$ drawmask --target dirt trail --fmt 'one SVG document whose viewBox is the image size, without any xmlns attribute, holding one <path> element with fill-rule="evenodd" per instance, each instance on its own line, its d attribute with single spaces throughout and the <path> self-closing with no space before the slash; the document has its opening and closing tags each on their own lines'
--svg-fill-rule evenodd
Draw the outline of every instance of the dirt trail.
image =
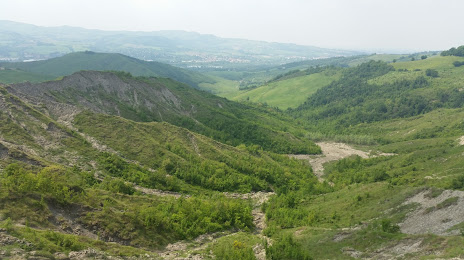
<svg viewBox="0 0 464 260">
<path fill-rule="evenodd" d="M 312 167 L 315 175 L 318 177 L 319 181 L 323 182 L 322 176 L 324 173 L 324 169 L 323 165 L 328 162 L 333 161 L 339 160 L 353 155 L 357 155 L 363 158 L 367 158 L 379 156 L 389 156 L 394 154 L 383 153 L 373 154 L 369 151 L 367 152 L 355 149 L 347 144 L 341 143 L 321 142 L 316 144 L 321 147 L 322 155 L 290 155 L 290 157 L 304 160 L 308 160 Z"/>
<path fill-rule="evenodd" d="M 209 245 L 216 242 L 219 238 L 233 235 L 237 232 L 226 231 L 224 232 L 218 232 L 210 234 L 205 234 L 198 237 L 192 241 L 180 241 L 166 246 L 165 250 L 159 253 L 159 256 L 163 259 L 173 259 L 177 260 L 186 259 L 194 259 L 199 260 L 207 258 L 214 258 L 211 251 L 205 255 L 201 255 L 200 251 L 207 249 Z M 272 244 L 272 241 L 261 233 L 266 228 L 265 215 L 261 210 L 261 205 L 268 200 L 271 196 L 275 194 L 274 192 L 256 192 L 243 194 L 235 193 L 230 193 L 224 192 L 225 197 L 240 199 L 252 199 L 254 209 L 252 210 L 253 218 L 253 223 L 255 224 L 256 228 L 255 234 L 259 237 L 266 240 L 268 244 Z M 265 260 L 266 258 L 264 245 L 258 244 L 253 247 L 255 255 L 258 260 Z"/>
</svg>

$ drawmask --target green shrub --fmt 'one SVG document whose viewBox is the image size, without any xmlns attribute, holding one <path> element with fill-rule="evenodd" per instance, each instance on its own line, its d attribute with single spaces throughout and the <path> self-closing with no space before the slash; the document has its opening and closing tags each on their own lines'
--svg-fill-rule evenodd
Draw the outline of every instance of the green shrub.
<svg viewBox="0 0 464 260">
<path fill-rule="evenodd" d="M 439 75 L 438 76 L 438 71 L 437 71 L 433 69 L 427 69 L 426 72 L 426 76 L 433 77 L 438 77 Z"/>
<path fill-rule="evenodd" d="M 242 242 L 235 240 L 232 245 L 222 245 L 214 249 L 214 254 L 216 257 L 216 259 L 223 260 L 235 259 L 246 260 L 255 260 L 256 258 L 254 254 L 253 249 L 249 246 Z"/>
<path fill-rule="evenodd" d="M 132 185 L 128 184 L 123 180 L 119 178 L 112 178 L 114 179 L 108 178 L 104 178 L 106 179 L 102 182 L 101 187 L 106 190 L 110 191 L 114 193 L 121 193 L 130 195 L 134 194 L 136 190 L 135 189 Z"/>
<path fill-rule="evenodd" d="M 266 248 L 266 255 L 268 259 L 277 260 L 292 260 L 296 259 L 303 260 L 307 260 L 312 259 L 308 252 L 304 251 L 301 245 L 295 241 L 292 235 L 287 234 L 277 241 L 273 242 L 272 246 Z"/>
<path fill-rule="evenodd" d="M 392 221 L 388 219 L 382 219 L 380 225 L 381 223 L 381 229 L 383 232 L 390 233 L 395 233 L 399 232 L 400 229 L 398 225 L 392 223 Z"/>
</svg>

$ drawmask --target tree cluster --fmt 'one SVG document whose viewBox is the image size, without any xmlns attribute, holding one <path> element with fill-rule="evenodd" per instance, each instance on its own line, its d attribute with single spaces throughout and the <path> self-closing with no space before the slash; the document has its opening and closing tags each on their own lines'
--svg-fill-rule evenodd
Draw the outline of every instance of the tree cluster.
<svg viewBox="0 0 464 260">
<path fill-rule="evenodd" d="M 453 47 L 450 49 L 446 51 L 441 52 L 441 56 L 455 56 L 464 57 L 464 45 L 458 47 L 457 48 Z"/>
</svg>

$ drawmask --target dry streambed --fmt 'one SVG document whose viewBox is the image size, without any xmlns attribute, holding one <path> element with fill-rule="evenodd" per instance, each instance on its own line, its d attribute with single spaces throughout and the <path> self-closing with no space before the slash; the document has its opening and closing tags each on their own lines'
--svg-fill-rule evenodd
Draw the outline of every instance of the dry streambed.
<svg viewBox="0 0 464 260">
<path fill-rule="evenodd" d="M 324 173 L 324 164 L 328 162 L 335 161 L 352 156 L 353 155 L 357 155 L 363 158 L 370 158 L 380 156 L 390 156 L 395 154 L 385 153 L 377 153 L 373 154 L 370 150 L 369 152 L 358 150 L 346 144 L 342 143 L 325 142 L 321 142 L 316 144 L 321 147 L 322 153 L 321 155 L 290 155 L 290 157 L 304 160 L 308 160 L 311 165 L 313 169 L 314 174 L 318 177 L 319 181 L 323 181 L 322 177 Z"/>
</svg>

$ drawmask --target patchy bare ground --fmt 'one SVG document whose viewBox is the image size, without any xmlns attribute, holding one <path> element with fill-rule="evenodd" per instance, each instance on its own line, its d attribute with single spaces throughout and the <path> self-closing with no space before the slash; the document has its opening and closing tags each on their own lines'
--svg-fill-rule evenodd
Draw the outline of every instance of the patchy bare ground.
<svg viewBox="0 0 464 260">
<path fill-rule="evenodd" d="M 428 245 L 424 244 L 424 238 L 418 238 L 407 238 L 400 241 L 393 242 L 381 248 L 369 253 L 363 254 L 358 251 L 358 259 L 361 253 L 364 259 L 380 259 L 384 260 L 395 259 L 421 259 L 421 256 L 428 256 L 428 257 L 441 255 L 442 251 L 431 250 Z"/>
<path fill-rule="evenodd" d="M 290 155 L 290 157 L 304 160 L 308 160 L 311 165 L 313 169 L 314 174 L 318 177 L 319 181 L 323 181 L 322 177 L 324 173 L 324 164 L 328 162 L 333 161 L 339 160 L 353 155 L 357 155 L 363 158 L 366 158 L 380 156 L 389 156 L 394 154 L 383 153 L 379 153 L 373 154 L 371 151 L 367 152 L 355 149 L 347 144 L 341 143 L 325 142 L 316 143 L 321 147 L 322 155 Z"/>
<path fill-rule="evenodd" d="M 205 250 L 208 246 L 210 244 L 216 241 L 218 238 L 235 234 L 228 232 L 218 232 L 214 233 L 201 235 L 192 241 L 181 241 L 168 245 L 163 252 L 160 252 L 159 255 L 162 259 L 173 259 L 177 260 L 184 259 L 193 259 L 198 260 L 205 259 L 204 255 L 200 254 L 200 251 Z M 209 252 L 206 257 L 208 258 L 212 258 L 212 252 Z"/>
<path fill-rule="evenodd" d="M 178 193 L 177 192 L 165 191 L 156 189 L 152 189 L 143 187 L 136 185 L 134 185 L 134 188 L 139 191 L 145 194 L 149 194 L 152 195 L 165 197 L 168 196 L 176 198 L 184 197 L 186 198 L 190 197 L 190 195 Z"/>
<path fill-rule="evenodd" d="M 95 231 L 91 231 L 79 223 L 78 219 L 81 217 L 83 211 L 79 208 L 74 208 L 70 207 L 66 209 L 61 208 L 54 205 L 50 203 L 48 207 L 51 213 L 50 221 L 56 225 L 61 232 L 83 236 L 85 236 L 95 240 L 97 240 L 98 236 Z"/>
<path fill-rule="evenodd" d="M 462 145 L 460 146 L 464 145 L 464 136 L 462 136 L 457 140 L 459 141 L 459 145 Z"/>
<path fill-rule="evenodd" d="M 438 235 L 455 235 L 460 234 L 460 229 L 450 230 L 453 226 L 464 222 L 464 191 L 458 191 L 446 190 L 437 196 L 433 197 L 432 198 L 430 190 L 425 190 L 408 199 L 403 203 L 404 205 L 412 203 L 419 205 L 416 209 L 408 214 L 403 222 L 399 224 L 402 232 L 408 234 L 421 234 L 430 233 Z"/>
</svg>

